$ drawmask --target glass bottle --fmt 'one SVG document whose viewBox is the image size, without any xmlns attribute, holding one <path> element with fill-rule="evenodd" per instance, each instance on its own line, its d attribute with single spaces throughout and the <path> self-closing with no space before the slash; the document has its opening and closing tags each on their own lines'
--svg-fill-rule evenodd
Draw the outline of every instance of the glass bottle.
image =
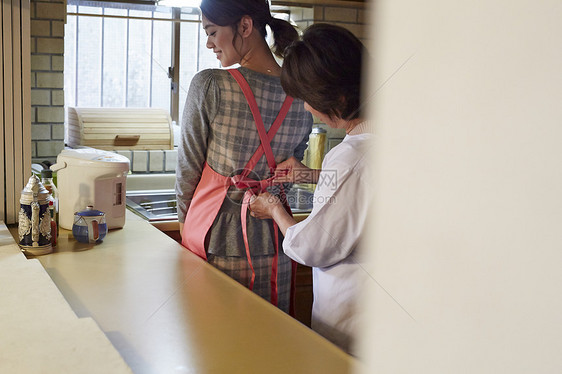
<svg viewBox="0 0 562 374">
<path fill-rule="evenodd" d="M 49 201 L 49 209 L 51 217 L 51 223 L 50 221 L 51 227 L 51 243 L 52 247 L 55 247 L 57 243 L 58 229 L 57 223 L 56 220 L 56 215 L 54 207 L 54 203 L 52 199 L 50 200 Z"/>
<path fill-rule="evenodd" d="M 51 215 L 56 225 L 56 236 L 58 236 L 58 229 L 59 221 L 58 223 L 59 214 L 58 203 L 59 199 L 58 192 L 57 188 L 53 181 L 53 174 L 52 170 L 48 169 L 43 169 L 41 173 L 42 180 L 41 181 L 43 185 L 49 192 L 51 196 L 51 200 L 53 204 L 52 203 Z"/>
</svg>

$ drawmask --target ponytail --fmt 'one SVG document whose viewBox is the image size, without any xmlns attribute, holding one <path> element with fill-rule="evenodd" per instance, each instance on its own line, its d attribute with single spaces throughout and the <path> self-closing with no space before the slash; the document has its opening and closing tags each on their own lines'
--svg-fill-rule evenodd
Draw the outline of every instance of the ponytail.
<svg viewBox="0 0 562 374">
<path fill-rule="evenodd" d="M 296 29 L 288 22 L 284 20 L 272 17 L 271 17 L 268 23 L 273 33 L 274 44 L 272 48 L 273 53 L 278 57 L 283 58 L 286 49 L 290 44 L 298 39 L 298 33 Z"/>
</svg>

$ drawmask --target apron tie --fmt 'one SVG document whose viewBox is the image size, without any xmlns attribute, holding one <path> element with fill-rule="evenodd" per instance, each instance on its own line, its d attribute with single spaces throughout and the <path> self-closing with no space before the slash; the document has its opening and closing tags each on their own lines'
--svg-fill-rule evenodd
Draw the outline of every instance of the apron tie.
<svg viewBox="0 0 562 374">
<path fill-rule="evenodd" d="M 255 280 L 255 271 L 253 267 L 249 245 L 247 231 L 247 218 L 251 196 L 266 191 L 267 188 L 276 185 L 280 185 L 281 200 L 286 209 L 290 212 L 286 199 L 284 189 L 282 184 L 276 184 L 274 182 L 275 177 L 271 177 L 263 180 L 255 180 L 243 175 L 235 175 L 229 179 L 232 185 L 239 189 L 246 189 L 242 200 L 241 215 L 242 230 L 247 259 L 252 273 L 250 280 L 249 289 L 252 290 Z M 277 282 L 278 264 L 278 256 L 279 250 L 278 246 L 279 240 L 279 232 L 277 223 L 273 220 L 274 236 L 274 243 L 275 255 L 272 260 L 272 275 L 270 280 L 271 294 L 271 303 L 276 306 L 278 302 Z M 288 171 L 281 171 L 278 175 L 287 174 Z"/>
<path fill-rule="evenodd" d="M 276 176 L 261 180 L 255 180 L 241 174 L 230 177 L 231 185 L 232 185 L 239 189 L 251 189 L 256 195 L 262 192 L 266 192 L 266 188 L 281 184 L 275 182 L 274 179 L 280 176 L 285 176 L 288 172 L 286 169 L 282 171 L 278 172 Z"/>
</svg>

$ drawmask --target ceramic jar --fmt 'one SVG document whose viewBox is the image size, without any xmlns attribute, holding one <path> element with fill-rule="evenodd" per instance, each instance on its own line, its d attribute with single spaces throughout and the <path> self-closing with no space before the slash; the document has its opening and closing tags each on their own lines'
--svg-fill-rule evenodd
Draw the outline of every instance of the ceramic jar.
<svg viewBox="0 0 562 374">
<path fill-rule="evenodd" d="M 20 209 L 18 217 L 18 225 L 19 245 L 24 253 L 32 255 L 42 255 L 52 252 L 51 237 L 51 217 L 49 207 L 50 193 L 42 184 L 37 176 L 32 175 L 29 179 L 27 184 L 21 192 L 20 203 Z"/>
</svg>

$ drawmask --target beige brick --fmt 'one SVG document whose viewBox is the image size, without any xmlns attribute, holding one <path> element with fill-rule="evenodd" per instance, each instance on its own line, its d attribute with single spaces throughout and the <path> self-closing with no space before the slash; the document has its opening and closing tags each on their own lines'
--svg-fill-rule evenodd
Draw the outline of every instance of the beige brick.
<svg viewBox="0 0 562 374">
<path fill-rule="evenodd" d="M 65 127 L 64 124 L 54 124 L 51 126 L 52 134 L 51 136 L 53 140 L 64 140 L 65 131 Z"/>
<path fill-rule="evenodd" d="M 293 21 L 297 22 L 299 21 L 308 20 L 312 18 L 312 8 L 296 7 L 290 7 L 290 17 Z"/>
<path fill-rule="evenodd" d="M 350 24 L 334 22 L 334 24 L 335 24 L 344 28 L 348 30 L 352 33 L 359 39 L 363 39 L 364 35 L 364 29 L 363 25 L 355 24 Z"/>
<path fill-rule="evenodd" d="M 360 34 L 359 39 L 364 43 L 365 47 L 369 47 L 369 43 L 366 41 L 368 41 L 372 38 L 374 26 L 370 24 L 365 24 L 360 26 Z"/>
<path fill-rule="evenodd" d="M 45 70 L 51 70 L 51 57 L 47 55 L 32 55 L 31 58 L 31 69 L 32 71 Z"/>
<path fill-rule="evenodd" d="M 168 150 L 164 151 L 165 153 L 165 171 L 175 171 L 177 163 L 177 150 L 175 149 L 173 150 Z"/>
<path fill-rule="evenodd" d="M 31 111 L 31 117 L 30 119 L 31 123 L 35 123 L 36 121 L 36 108 L 33 108 L 32 106 Z"/>
<path fill-rule="evenodd" d="M 31 20 L 31 36 L 51 36 L 51 28 L 50 21 L 48 20 Z"/>
<path fill-rule="evenodd" d="M 63 71 L 64 69 L 64 56 L 52 56 L 51 60 L 52 62 L 52 70 L 55 71 Z"/>
<path fill-rule="evenodd" d="M 34 140 L 50 140 L 51 138 L 51 126 L 48 124 L 35 124 L 31 126 L 31 139 Z"/>
<path fill-rule="evenodd" d="M 153 150 L 149 151 L 149 171 L 153 171 L 160 172 L 164 171 L 164 151 L 162 150 Z"/>
<path fill-rule="evenodd" d="M 37 89 L 32 89 L 31 92 L 31 105 L 51 105 L 51 94 L 49 90 Z"/>
<path fill-rule="evenodd" d="M 36 43 L 37 41 L 37 53 L 43 53 L 64 54 L 64 38 L 37 38 Z"/>
<path fill-rule="evenodd" d="M 64 37 L 64 22 L 62 21 L 52 21 L 52 36 L 59 37 Z"/>
<path fill-rule="evenodd" d="M 324 6 L 314 6 L 313 9 L 313 20 L 316 22 L 325 20 L 324 19 Z"/>
<path fill-rule="evenodd" d="M 289 7 L 290 15 L 290 19 L 296 22 L 302 20 L 302 9 L 299 7 Z"/>
<path fill-rule="evenodd" d="M 314 9 L 312 8 L 303 8 L 302 19 L 305 20 L 313 20 L 314 18 Z"/>
<path fill-rule="evenodd" d="M 143 151 L 139 150 L 137 151 L 133 151 L 133 161 L 131 165 L 131 171 L 134 172 L 147 172 L 148 170 L 148 151 Z"/>
<path fill-rule="evenodd" d="M 30 50 L 31 53 L 36 53 L 37 49 L 36 46 L 37 42 L 35 37 L 31 37 Z"/>
<path fill-rule="evenodd" d="M 36 3 L 36 16 L 35 18 L 39 19 L 43 19 L 60 20 L 64 21 L 66 13 L 66 9 L 64 3 Z"/>
<path fill-rule="evenodd" d="M 357 9 L 350 8 L 330 7 L 326 7 L 324 12 L 324 16 L 326 21 L 350 22 L 357 22 Z"/>
<path fill-rule="evenodd" d="M 37 157 L 45 158 L 46 157 L 56 157 L 64 148 L 64 141 L 55 141 L 51 140 L 49 141 L 39 141 L 36 143 L 37 147 Z"/>
<path fill-rule="evenodd" d="M 373 19 L 374 10 L 360 9 L 358 11 L 358 21 L 356 22 L 363 24 L 370 24 L 374 18 Z"/>
<path fill-rule="evenodd" d="M 37 87 L 36 82 L 36 74 L 37 73 L 33 72 L 31 74 L 31 80 L 30 84 L 32 88 Z"/>
<path fill-rule="evenodd" d="M 64 107 L 37 107 L 37 123 L 64 123 Z"/>
<path fill-rule="evenodd" d="M 64 91 L 62 90 L 52 90 L 51 92 L 51 96 L 52 100 L 51 105 L 58 106 L 64 106 Z"/>
<path fill-rule="evenodd" d="M 36 87 L 41 88 L 64 88 L 64 73 L 37 72 L 37 83 Z"/>
<path fill-rule="evenodd" d="M 32 162 L 33 162 L 37 161 L 32 158 L 35 158 L 37 154 L 36 147 L 36 142 L 33 142 L 32 140 L 31 145 L 31 152 Z"/>
</svg>

